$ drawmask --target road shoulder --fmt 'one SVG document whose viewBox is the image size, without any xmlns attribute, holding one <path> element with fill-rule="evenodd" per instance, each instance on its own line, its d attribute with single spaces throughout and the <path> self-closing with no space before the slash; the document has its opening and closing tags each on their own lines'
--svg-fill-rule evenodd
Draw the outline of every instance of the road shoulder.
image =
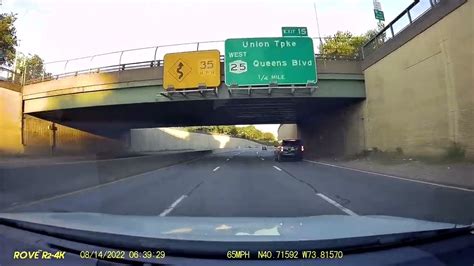
<svg viewBox="0 0 474 266">
<path fill-rule="evenodd" d="M 441 164 L 437 165 L 424 163 L 419 161 L 409 160 L 405 163 L 393 164 L 386 164 L 363 158 L 365 159 L 345 160 L 336 160 L 320 159 L 314 160 L 308 159 L 307 162 L 315 162 L 341 168 L 375 174 L 381 176 L 403 179 L 410 181 L 433 184 L 441 186 L 452 187 L 459 188 L 463 190 L 474 191 L 474 163 L 463 163 Z"/>
</svg>

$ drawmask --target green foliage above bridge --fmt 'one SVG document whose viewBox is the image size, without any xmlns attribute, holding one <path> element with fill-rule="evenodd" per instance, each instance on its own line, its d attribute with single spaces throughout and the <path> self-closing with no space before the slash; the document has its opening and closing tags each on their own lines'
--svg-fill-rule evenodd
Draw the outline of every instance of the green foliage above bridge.
<svg viewBox="0 0 474 266">
<path fill-rule="evenodd" d="M 232 125 L 230 126 L 207 126 L 191 127 L 185 128 L 190 132 L 202 133 L 219 134 L 224 134 L 229 136 L 242 138 L 258 142 L 264 144 L 269 145 L 274 145 L 277 141 L 275 137 L 272 133 L 267 132 L 263 132 L 259 130 L 253 125 L 242 127 L 237 127 Z"/>
<path fill-rule="evenodd" d="M 4 13 L 0 15 L 0 64 L 4 63 L 9 66 L 13 64 L 15 59 L 16 49 L 15 47 L 18 45 L 18 40 L 16 34 L 16 29 L 14 23 L 16 20 L 16 14 L 8 14 Z"/>
<path fill-rule="evenodd" d="M 325 42 L 320 47 L 321 54 L 332 55 L 354 56 L 355 57 L 360 56 L 360 51 L 363 45 L 374 36 L 376 35 L 377 31 L 375 30 L 371 30 L 366 33 L 362 35 L 355 35 L 349 32 L 345 32 L 339 31 L 332 36 L 327 38 Z"/>
</svg>

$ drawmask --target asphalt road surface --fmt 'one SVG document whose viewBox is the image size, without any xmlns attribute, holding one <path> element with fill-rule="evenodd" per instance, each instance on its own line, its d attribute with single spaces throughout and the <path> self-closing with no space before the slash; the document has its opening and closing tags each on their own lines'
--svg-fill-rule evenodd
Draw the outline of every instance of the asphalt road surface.
<svg viewBox="0 0 474 266">
<path fill-rule="evenodd" d="M 30 211 L 77 212 L 95 212 L 116 214 L 166 216 L 263 217 L 284 217 L 307 216 L 330 214 L 355 215 L 385 215 L 414 218 L 425 220 L 469 224 L 474 222 L 474 192 L 447 187 L 421 183 L 334 167 L 307 161 L 274 162 L 272 150 L 249 149 L 245 148 L 222 153 L 209 155 L 186 163 L 179 164 L 106 184 L 17 206 L 9 211 L 16 212 Z"/>
</svg>

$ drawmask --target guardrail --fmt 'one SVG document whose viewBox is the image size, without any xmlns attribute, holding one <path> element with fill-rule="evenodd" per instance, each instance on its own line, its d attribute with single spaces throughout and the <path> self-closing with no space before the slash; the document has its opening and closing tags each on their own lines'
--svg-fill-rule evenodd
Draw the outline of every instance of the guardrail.
<svg viewBox="0 0 474 266">
<path fill-rule="evenodd" d="M 404 10 L 393 20 L 386 26 L 376 35 L 363 45 L 362 49 L 362 53 L 364 58 L 371 54 L 386 42 L 393 38 L 407 27 L 413 23 L 427 12 L 437 5 L 442 1 L 450 1 L 448 0 L 416 0 L 411 4 Z"/>
<path fill-rule="evenodd" d="M 0 66 L 0 81 L 8 81 L 17 83 L 21 83 L 21 74 L 14 71 L 10 69 L 3 66 Z"/>
<path fill-rule="evenodd" d="M 25 80 L 24 84 L 29 84 L 72 76 L 76 76 L 81 74 L 110 72 L 119 71 L 142 68 L 163 66 L 163 58 L 165 53 L 173 52 L 194 51 L 216 49 L 216 44 L 222 46 L 217 50 L 223 51 L 225 41 L 222 40 L 218 41 L 210 41 L 163 45 L 140 48 L 117 51 L 75 58 L 44 63 L 46 71 L 42 74 L 40 78 Z M 360 60 L 359 54 L 353 56 L 341 55 L 330 55 L 317 53 L 314 57 L 329 60 Z M 127 62 L 125 57 L 136 52 L 142 52 L 141 57 L 147 59 L 130 62 Z M 108 56 L 117 57 L 107 62 L 115 61 L 116 63 L 100 65 L 97 60 Z M 68 71 L 68 67 L 77 62 L 82 62 L 81 67 L 78 67 L 78 70 Z M 313 37 L 312 40 L 317 40 L 320 44 L 332 37 Z M 53 64 L 58 66 L 54 74 L 49 73 L 49 69 Z M 224 62 L 224 56 L 221 54 L 221 62 Z M 208 47 L 208 44 L 213 44 L 213 47 Z M 172 48 L 170 52 L 166 48 Z M 132 58 L 140 57 L 136 55 Z"/>
<path fill-rule="evenodd" d="M 135 69 L 151 68 L 156 67 L 163 66 L 163 60 L 153 60 L 149 61 L 137 62 L 123 64 L 113 65 L 100 67 L 68 72 L 63 73 L 54 75 L 44 73 L 41 78 L 32 79 L 28 80 L 24 83 L 25 85 L 37 83 L 45 81 L 54 80 L 67 77 L 76 76 L 83 74 L 99 73 L 103 73 L 121 71 Z M 315 59 L 334 60 L 360 60 L 359 56 L 332 55 L 323 54 L 315 54 Z M 225 56 L 221 55 L 220 62 L 224 62 L 224 57 Z"/>
</svg>

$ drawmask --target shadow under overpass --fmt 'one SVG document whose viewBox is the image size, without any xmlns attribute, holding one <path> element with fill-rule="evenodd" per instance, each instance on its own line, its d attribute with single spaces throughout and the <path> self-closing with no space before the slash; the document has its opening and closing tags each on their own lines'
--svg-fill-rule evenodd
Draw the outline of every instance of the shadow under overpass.
<svg viewBox="0 0 474 266">
<path fill-rule="evenodd" d="M 31 113 L 30 115 L 102 136 L 117 138 L 133 128 L 162 127 L 212 125 L 261 124 L 298 123 L 305 121 L 314 116 L 329 115 L 353 104 L 365 100 L 358 98 L 272 98 L 265 101 L 258 99 L 218 99 L 210 101 L 191 101 L 148 103 L 77 108 Z"/>
</svg>

